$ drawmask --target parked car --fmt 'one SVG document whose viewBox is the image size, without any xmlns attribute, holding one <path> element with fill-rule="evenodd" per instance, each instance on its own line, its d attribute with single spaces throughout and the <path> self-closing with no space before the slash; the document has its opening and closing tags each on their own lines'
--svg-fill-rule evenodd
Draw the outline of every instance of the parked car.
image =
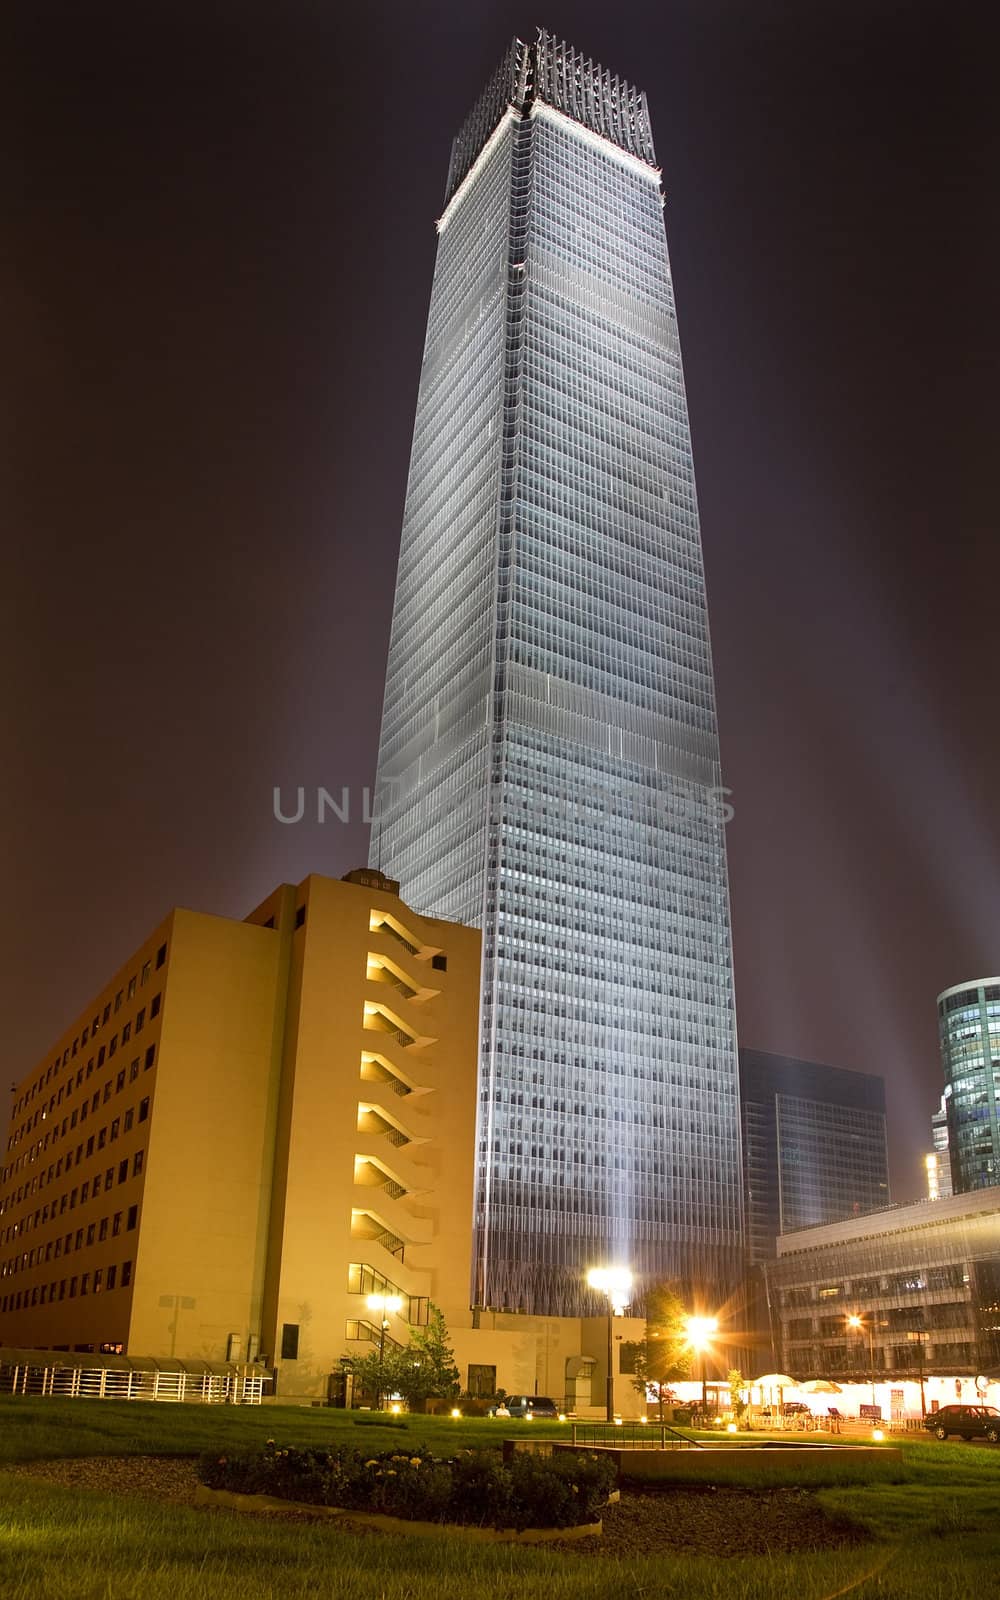
<svg viewBox="0 0 1000 1600">
<path fill-rule="evenodd" d="M 1000 1412 L 993 1406 L 951 1404 L 925 1416 L 923 1425 L 939 1439 L 944 1440 L 955 1434 L 965 1439 L 984 1438 L 993 1443 L 1000 1442 Z"/>
<path fill-rule="evenodd" d="M 782 1408 L 782 1412 L 783 1416 L 812 1415 L 811 1410 L 807 1403 L 791 1401 L 784 1404 Z"/>
<path fill-rule="evenodd" d="M 524 1418 L 528 1417 L 549 1419 L 554 1420 L 558 1418 L 558 1412 L 554 1401 L 549 1397 L 534 1395 L 507 1395 L 506 1404 L 511 1418 Z"/>
</svg>

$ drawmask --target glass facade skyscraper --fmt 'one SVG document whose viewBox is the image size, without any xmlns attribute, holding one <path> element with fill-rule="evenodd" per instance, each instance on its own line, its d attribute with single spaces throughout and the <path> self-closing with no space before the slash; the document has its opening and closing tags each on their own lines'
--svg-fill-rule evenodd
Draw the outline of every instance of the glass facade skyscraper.
<svg viewBox="0 0 1000 1600">
<path fill-rule="evenodd" d="M 734 1006 L 721 778 L 704 578 L 689 429 L 660 188 L 645 96 L 542 32 L 531 45 L 516 40 L 455 138 L 442 217 L 411 457 L 383 712 L 373 853 L 418 910 L 481 925 L 484 937 L 473 1303 L 566 1315 L 594 1308 L 583 1278 L 590 1265 L 627 1263 L 640 1278 L 671 1278 L 718 1297 L 742 1274 L 742 1187 Z"/>
<path fill-rule="evenodd" d="M 952 987 L 938 996 L 939 1033 L 944 1074 L 951 1184 L 955 1194 L 1000 1184 L 1000 977 L 991 977 Z"/>
</svg>

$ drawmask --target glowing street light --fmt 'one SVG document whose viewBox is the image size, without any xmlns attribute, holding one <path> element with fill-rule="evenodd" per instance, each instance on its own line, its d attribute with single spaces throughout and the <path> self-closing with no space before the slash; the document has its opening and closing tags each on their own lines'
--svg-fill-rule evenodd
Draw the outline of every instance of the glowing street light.
<svg viewBox="0 0 1000 1600">
<path fill-rule="evenodd" d="M 706 1317 L 693 1314 L 685 1319 L 684 1325 L 687 1341 L 695 1352 L 699 1353 L 701 1358 L 702 1406 L 703 1413 L 707 1409 L 706 1352 L 718 1330 L 718 1320 L 714 1317 Z"/>
<path fill-rule="evenodd" d="M 377 1409 L 382 1410 L 382 1384 L 385 1336 L 389 1325 L 389 1315 L 397 1313 L 403 1308 L 403 1298 L 396 1294 L 373 1293 L 367 1297 L 368 1310 L 379 1312 L 381 1317 L 378 1356 L 378 1384 Z"/>
<path fill-rule="evenodd" d="M 588 1287 L 606 1295 L 608 1300 L 607 1327 L 606 1419 L 608 1423 L 614 1423 L 614 1380 L 613 1371 L 614 1345 L 613 1322 L 614 1316 L 623 1314 L 629 1303 L 633 1280 L 630 1269 L 623 1267 L 592 1268 L 587 1275 Z"/>
</svg>

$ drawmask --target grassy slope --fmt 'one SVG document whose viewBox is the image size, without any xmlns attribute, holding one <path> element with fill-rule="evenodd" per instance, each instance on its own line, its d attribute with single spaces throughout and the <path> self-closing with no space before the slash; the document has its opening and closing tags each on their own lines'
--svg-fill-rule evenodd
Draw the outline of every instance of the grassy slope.
<svg viewBox="0 0 1000 1600">
<path fill-rule="evenodd" d="M 65 1490 L 20 1476 L 0 1474 L 0 1597 L 10 1600 L 243 1600 L 293 1600 L 300 1595 L 406 1600 L 434 1592 L 434 1600 L 466 1600 L 472 1589 L 487 1600 L 598 1600 L 622 1591 L 667 1600 L 819 1600 L 847 1589 L 856 1600 L 975 1600 L 994 1590 L 999 1541 L 994 1529 L 1000 1492 L 1000 1450 L 919 1439 L 904 1445 L 910 1482 L 823 1490 L 826 1507 L 865 1522 L 880 1542 L 854 1550 L 781 1559 L 637 1561 L 623 1570 L 610 1561 L 501 1547 L 479 1549 L 444 1536 L 428 1541 L 350 1533 L 314 1524 L 270 1524 L 253 1519 Z M 302 1444 L 349 1442 L 367 1450 L 423 1439 L 437 1451 L 499 1440 L 495 1422 L 411 1418 L 406 1430 L 355 1426 L 345 1413 L 295 1408 L 231 1409 L 1 1398 L 0 1403 L 0 1462 L 67 1455 L 190 1452 L 258 1443 L 271 1436 Z M 564 1431 L 535 1424 L 539 1434 Z"/>
</svg>

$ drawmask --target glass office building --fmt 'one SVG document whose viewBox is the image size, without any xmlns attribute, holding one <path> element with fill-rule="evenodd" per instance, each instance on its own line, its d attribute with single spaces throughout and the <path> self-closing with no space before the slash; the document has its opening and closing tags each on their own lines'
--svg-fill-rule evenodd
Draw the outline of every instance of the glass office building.
<svg viewBox="0 0 1000 1600">
<path fill-rule="evenodd" d="M 1000 1184 L 1000 976 L 955 985 L 938 996 L 939 1035 L 944 1074 L 951 1184 L 955 1194 Z"/>
<path fill-rule="evenodd" d="M 871 1212 L 890 1204 L 884 1080 L 878 1076 L 740 1047 L 739 1055 L 744 1141 L 748 1251 L 752 1265 L 774 1258 L 778 1235 Z"/>
<path fill-rule="evenodd" d="M 474 1304 L 564 1314 L 595 1308 L 582 1280 L 588 1266 L 626 1262 L 640 1276 L 677 1279 L 717 1298 L 742 1272 L 740 1133 L 723 803 L 708 622 L 690 437 L 659 180 L 645 96 L 542 32 L 534 43 L 515 42 L 455 138 L 441 221 L 403 525 L 381 736 L 373 852 L 419 910 L 480 925 L 484 934 Z"/>
</svg>

